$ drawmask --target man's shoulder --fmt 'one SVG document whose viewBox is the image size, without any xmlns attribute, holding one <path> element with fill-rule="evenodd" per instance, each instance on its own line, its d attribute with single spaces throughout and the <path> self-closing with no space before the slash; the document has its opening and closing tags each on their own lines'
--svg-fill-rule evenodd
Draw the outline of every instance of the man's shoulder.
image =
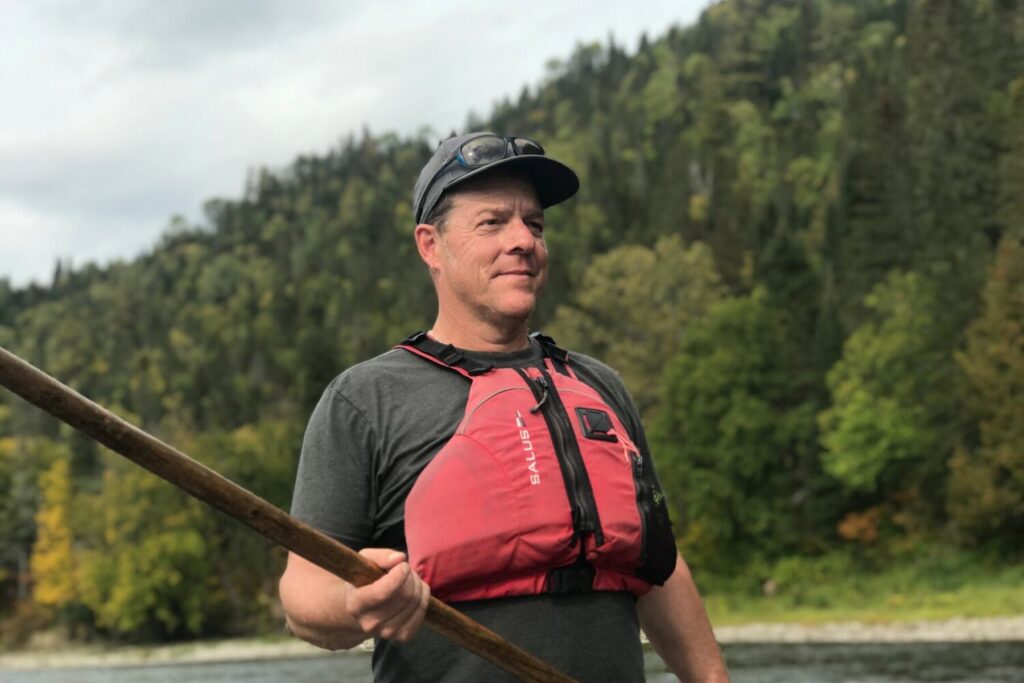
<svg viewBox="0 0 1024 683">
<path fill-rule="evenodd" d="M 359 393 L 400 381 L 422 370 L 425 364 L 408 352 L 397 348 L 392 348 L 376 356 L 359 362 L 349 367 L 336 376 L 329 385 L 329 390 L 341 394 Z"/>
<path fill-rule="evenodd" d="M 570 361 L 574 368 L 583 368 L 587 371 L 593 374 L 601 377 L 611 382 L 622 384 L 621 375 L 612 367 L 604 362 L 586 354 L 577 351 L 567 350 Z"/>
<path fill-rule="evenodd" d="M 634 401 L 621 376 L 615 369 L 606 363 L 586 354 L 569 350 L 569 363 L 579 379 L 596 390 L 610 406 L 614 409 L 636 442 L 642 430 L 640 417 Z"/>
<path fill-rule="evenodd" d="M 378 399 L 393 404 L 428 391 L 460 384 L 465 381 L 462 377 L 401 348 L 392 348 L 379 355 L 352 365 L 334 378 L 327 388 L 327 393 L 343 398 L 354 405 L 359 406 Z"/>
<path fill-rule="evenodd" d="M 383 374 L 400 372 L 414 365 L 409 353 L 398 348 L 392 348 L 376 356 L 359 362 L 347 368 L 335 378 L 334 383 L 342 383 L 371 381 Z"/>
<path fill-rule="evenodd" d="M 636 413 L 632 398 L 622 379 L 621 375 L 611 366 L 604 362 L 586 354 L 569 350 L 569 362 L 574 371 L 581 380 L 598 390 L 606 399 L 614 402 L 625 412 Z"/>
<path fill-rule="evenodd" d="M 620 375 L 613 367 L 605 362 L 587 354 L 569 348 L 559 347 L 564 349 L 568 355 L 570 364 L 579 377 L 585 381 L 594 380 L 598 381 L 603 385 L 612 387 L 617 391 L 625 391 L 624 384 Z"/>
</svg>

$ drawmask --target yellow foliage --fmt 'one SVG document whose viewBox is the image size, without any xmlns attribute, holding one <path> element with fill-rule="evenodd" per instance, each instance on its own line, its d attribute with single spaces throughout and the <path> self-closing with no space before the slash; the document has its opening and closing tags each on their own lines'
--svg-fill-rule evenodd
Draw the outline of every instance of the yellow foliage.
<svg viewBox="0 0 1024 683">
<path fill-rule="evenodd" d="M 70 467 L 67 460 L 60 459 L 40 475 L 39 486 L 43 500 L 36 517 L 38 534 L 32 550 L 30 566 L 34 582 L 33 597 L 38 604 L 51 607 L 60 607 L 74 601 L 77 596 L 69 510 L 71 501 Z"/>
</svg>

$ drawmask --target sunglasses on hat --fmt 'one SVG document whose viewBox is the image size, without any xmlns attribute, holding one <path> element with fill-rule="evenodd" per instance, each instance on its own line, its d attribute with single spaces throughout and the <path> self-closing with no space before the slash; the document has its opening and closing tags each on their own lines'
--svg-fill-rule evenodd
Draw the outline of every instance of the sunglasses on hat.
<svg viewBox="0 0 1024 683">
<path fill-rule="evenodd" d="M 539 143 L 524 137 L 503 137 L 491 134 L 483 134 L 464 141 L 432 176 L 422 193 L 424 197 L 429 196 L 430 189 L 437 180 L 454 162 L 468 168 L 479 168 L 507 158 L 524 155 L 545 155 L 544 149 Z M 417 216 L 416 221 L 420 220 L 423 216 Z"/>
</svg>

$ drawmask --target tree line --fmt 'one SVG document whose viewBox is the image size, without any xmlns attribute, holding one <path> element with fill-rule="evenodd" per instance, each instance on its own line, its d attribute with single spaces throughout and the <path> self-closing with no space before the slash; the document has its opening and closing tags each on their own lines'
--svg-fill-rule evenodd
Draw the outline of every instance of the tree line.
<svg viewBox="0 0 1024 683">
<path fill-rule="evenodd" d="M 582 177 L 578 198 L 547 212 L 551 278 L 533 324 L 569 347 L 602 358 L 621 372 L 645 418 L 659 474 L 673 509 L 679 546 L 701 580 L 731 577 L 753 590 L 786 558 L 844 552 L 876 555 L 938 542 L 976 550 L 1005 563 L 1019 559 L 1024 510 L 1024 11 L 1017 0 L 725 0 L 706 9 L 693 27 L 675 27 L 629 51 L 613 42 L 580 45 L 568 59 L 551 61 L 545 78 L 465 126 L 534 137 Z M 412 243 L 411 187 L 439 135 L 400 136 L 363 131 L 325 154 L 300 157 L 286 169 L 253 171 L 242 198 L 209 200 L 199 225 L 175 217 L 153 250 L 134 260 L 101 266 L 57 263 L 50 285 L 17 288 L 0 279 L 0 344 L 281 507 L 288 507 L 304 423 L 324 387 L 339 372 L 431 323 L 433 291 Z M 104 636 L 130 640 L 263 631 L 280 625 L 274 594 L 282 554 L 245 530 L 3 392 L 0 408 L 0 636 L 11 639 L 57 622 L 79 637 Z"/>
</svg>

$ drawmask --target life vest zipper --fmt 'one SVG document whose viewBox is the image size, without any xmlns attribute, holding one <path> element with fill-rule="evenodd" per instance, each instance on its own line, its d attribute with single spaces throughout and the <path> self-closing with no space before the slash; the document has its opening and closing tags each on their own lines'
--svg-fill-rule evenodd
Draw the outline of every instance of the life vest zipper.
<svg viewBox="0 0 1024 683">
<path fill-rule="evenodd" d="M 559 437 L 562 441 L 565 455 L 573 475 L 573 484 L 576 491 L 583 515 L 581 527 L 584 531 L 590 531 L 594 536 L 595 545 L 600 546 L 604 544 L 603 532 L 591 484 L 570 419 L 553 380 L 546 370 L 540 369 L 549 393 L 548 412 L 554 419 Z"/>
<path fill-rule="evenodd" d="M 546 371 L 541 370 L 542 377 L 533 378 L 520 369 L 516 369 L 538 400 L 537 406 L 545 419 L 560 467 L 572 511 L 574 532 L 581 540 L 586 533 L 593 533 L 595 545 L 599 546 L 605 543 L 592 488 L 571 423 L 552 379 Z"/>
<path fill-rule="evenodd" d="M 642 567 L 646 564 L 647 548 L 648 519 L 652 512 L 647 487 L 643 479 L 643 459 L 640 453 L 631 449 L 627 449 L 627 454 L 630 460 L 635 484 L 636 500 L 641 523 L 641 539 L 640 546 L 641 552 L 638 566 Z"/>
</svg>

